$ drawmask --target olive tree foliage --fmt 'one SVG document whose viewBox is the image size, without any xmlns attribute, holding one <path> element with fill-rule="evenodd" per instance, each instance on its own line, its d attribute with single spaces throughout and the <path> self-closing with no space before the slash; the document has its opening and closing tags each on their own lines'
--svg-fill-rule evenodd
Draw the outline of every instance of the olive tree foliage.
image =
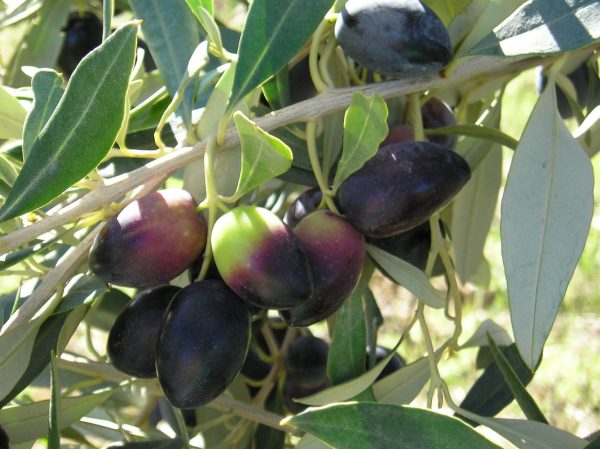
<svg viewBox="0 0 600 449">
<path fill-rule="evenodd" d="M 526 388 L 540 363 L 544 347 L 587 238 L 593 211 L 593 174 L 590 159 L 600 148 L 598 53 L 600 45 L 600 4 L 593 0 L 423 0 L 448 30 L 454 55 L 441 71 L 396 79 L 371 72 L 347 56 L 333 34 L 346 1 L 320 0 L 138 0 L 120 1 L 23 0 L 0 1 L 0 269 L 7 282 L 0 300 L 0 423 L 13 447 L 29 448 L 41 437 L 53 448 L 67 442 L 89 448 L 118 443 L 126 447 L 285 448 L 498 448 L 478 431 L 484 425 L 519 448 L 581 449 L 599 446 L 550 425 Z M 115 369 L 92 336 L 107 332 L 134 291 L 109 285 L 91 272 L 86 262 L 91 245 L 107 220 L 131 202 L 166 185 L 191 191 L 207 220 L 209 232 L 222 211 L 244 204 L 260 205 L 282 217 L 294 197 L 311 186 L 322 190 L 324 207 L 337 211 L 335 194 L 342 183 L 372 158 L 389 129 L 400 123 L 412 125 L 415 141 L 442 135 L 457 137 L 456 151 L 471 167 L 471 179 L 450 204 L 430 217 L 431 242 L 426 265 L 421 269 L 369 241 L 360 281 L 339 310 L 326 321 L 331 344 L 327 358 L 328 385 L 316 393 L 294 398 L 309 408 L 295 414 L 282 403 L 285 354 L 298 329 L 290 328 L 278 345 L 269 326 L 262 326 L 268 349 L 260 356 L 269 363 L 267 375 L 257 384 L 240 375 L 211 403 L 183 413 L 166 402 L 157 380 L 133 378 Z M 490 320 L 483 321 L 474 335 L 462 335 L 462 285 L 468 282 L 487 287 L 477 275 L 485 264 L 483 248 L 493 220 L 502 182 L 502 146 L 514 150 L 501 203 L 501 241 L 513 333 Z M 382 318 L 368 281 L 378 269 L 418 299 L 410 324 L 397 339 L 396 350 L 414 325 L 423 332 L 423 356 L 382 379 L 377 378 L 393 354 L 378 363 L 365 363 L 365 353 L 375 348 Z M 504 89 L 521 71 L 541 65 L 546 82 L 521 136 L 516 140 L 499 129 Z M 71 74 L 57 64 L 70 12 L 84 9 L 102 19 L 103 38 Z M 461 404 L 456 403 L 437 366 L 458 351 L 475 347 L 491 360 Z M 450 104 L 457 123 L 440 128 L 425 126 L 420 107 L 433 97 Z M 426 310 L 443 309 L 454 330 L 445 341 L 432 341 Z M 515 399 L 527 418 L 520 420 L 494 417 Z M 557 107 L 557 95 L 577 122 L 575 131 L 569 131 Z M 585 97 L 570 73 L 583 65 L 586 75 Z M 410 405 L 423 390 L 427 391 L 428 409 Z M 50 400 L 33 399 L 31 387 L 47 388 Z M 199 275 L 205 277 L 211 257 L 209 243 Z M 181 287 L 190 282 L 186 272 L 171 282 Z M 435 411 L 442 403 L 455 417 Z M 156 413 L 164 423 L 156 427 Z M 248 386 L 258 390 L 251 398 Z"/>
</svg>

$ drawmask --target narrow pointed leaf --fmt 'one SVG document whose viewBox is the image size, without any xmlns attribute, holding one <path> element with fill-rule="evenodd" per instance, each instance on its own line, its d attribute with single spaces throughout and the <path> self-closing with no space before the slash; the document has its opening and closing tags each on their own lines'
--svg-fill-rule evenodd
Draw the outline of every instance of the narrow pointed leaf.
<svg viewBox="0 0 600 449">
<path fill-rule="evenodd" d="M 297 402 L 309 405 L 318 406 L 326 405 L 335 402 L 347 401 L 362 393 L 373 384 L 379 375 L 394 355 L 398 347 L 402 340 L 399 340 L 395 346 L 386 357 L 377 363 L 374 367 L 357 377 L 348 381 L 338 384 L 312 395 L 300 398 L 292 398 Z"/>
<path fill-rule="evenodd" d="M 34 142 L 56 108 L 63 94 L 63 90 L 62 86 L 63 80 L 61 76 L 53 70 L 45 69 L 37 72 L 32 79 L 32 87 L 34 98 L 33 108 L 28 114 L 24 125 L 23 138 L 23 155 L 24 161 L 29 155 Z"/>
<path fill-rule="evenodd" d="M 600 434 L 597 434 L 595 438 L 592 439 L 589 443 L 584 449 L 600 449 Z M 585 438 L 587 439 L 591 438 L 589 437 Z"/>
<path fill-rule="evenodd" d="M 237 65 L 233 90 L 228 106 L 229 111 L 246 95 L 276 73 L 304 46 L 333 3 L 333 0 L 254 0 L 250 7 L 240 41 L 238 53 L 239 57 Z"/>
<path fill-rule="evenodd" d="M 500 146 L 483 141 L 480 145 L 488 148 L 488 154 L 472 174 L 471 178 L 454 200 L 452 206 L 452 240 L 456 262 L 456 270 L 464 284 L 472 278 L 483 259 L 483 251 L 494 216 L 500 187 L 502 180 L 502 152 Z"/>
<path fill-rule="evenodd" d="M 303 431 L 311 433 L 335 449 L 454 449 L 499 449 L 499 447 L 491 442 L 459 420 L 426 410 L 393 405 L 364 402 L 333 405 L 309 410 L 285 420 L 285 422 Z"/>
<path fill-rule="evenodd" d="M 49 414 L 49 400 L 20 405 L 4 407 L 0 412 L 0 423 L 8 433 L 12 444 L 30 441 L 47 435 Z M 76 422 L 110 397 L 115 390 L 111 389 L 105 389 L 94 393 L 75 397 L 61 398 L 60 422 L 61 428 L 65 428 Z"/>
<path fill-rule="evenodd" d="M 600 39 L 600 3 L 596 0 L 529 0 L 476 45 L 465 54 L 469 56 L 479 55 L 506 56 L 515 56 L 533 54 L 548 54 L 571 51 L 586 46 L 595 40 Z"/>
<path fill-rule="evenodd" d="M 506 272 L 511 318 L 516 343 L 525 363 L 533 370 L 539 359 L 568 285 L 585 244 L 593 212 L 593 189 L 594 179 L 590 160 L 571 135 L 557 112 L 554 83 L 550 83 L 539 99 L 529 119 L 512 162 L 502 202 L 501 221 L 502 254 Z"/>
<path fill-rule="evenodd" d="M 0 211 L 0 221 L 28 212 L 46 204 L 94 169 L 102 160 L 113 145 L 123 119 L 125 101 L 135 52 L 137 24 L 131 23 L 120 28 L 99 47 L 85 57 L 74 72 L 64 94 L 55 111 L 32 146 L 30 155 Z"/>
<path fill-rule="evenodd" d="M 200 8 L 205 8 L 212 16 L 213 12 L 213 0 L 185 0 L 188 5 L 190 9 L 199 20 L 198 12 Z"/>
<path fill-rule="evenodd" d="M 459 407 L 482 416 L 495 416 L 514 400 L 514 396 L 509 387 L 506 383 L 496 362 L 492 362 L 484 371 L 469 390 Z M 533 373 L 522 360 L 514 344 L 502 349 L 505 358 L 513 369 L 517 374 L 522 384 L 527 386 L 533 377 Z M 473 421 L 466 419 L 467 422 L 474 425 Z"/>
<path fill-rule="evenodd" d="M 373 386 L 374 393 L 378 402 L 398 405 L 409 404 L 415 399 L 430 379 L 430 367 L 428 357 L 423 357 L 378 381 Z M 439 360 L 447 345 L 443 345 L 435 353 L 436 360 Z"/>
<path fill-rule="evenodd" d="M 238 110 L 234 115 L 234 119 L 240 138 L 242 153 L 241 173 L 235 196 L 240 197 L 266 181 L 286 172 L 291 166 L 292 160 L 292 151 L 284 142 L 261 129 Z"/>
<path fill-rule="evenodd" d="M 10 92 L 2 86 L 0 86 L 0 139 L 20 139 L 22 134 L 23 127 L 26 117 L 26 110 Z"/>
<path fill-rule="evenodd" d="M 529 420 L 547 423 L 548 422 L 533 398 L 529 394 L 520 379 L 517 373 L 513 368 L 509 361 L 495 343 L 493 339 L 488 334 L 488 342 L 495 362 L 499 368 L 504 380 L 509 387 L 518 404 Z"/>
<path fill-rule="evenodd" d="M 440 291 L 435 289 L 423 272 L 409 263 L 395 256 L 372 245 L 367 245 L 367 249 L 369 254 L 385 271 L 396 282 L 407 289 L 422 302 L 433 308 L 443 308 L 445 305 L 445 295 Z"/>
<path fill-rule="evenodd" d="M 379 94 L 367 97 L 360 93 L 355 93 L 344 117 L 344 132 L 342 156 L 337 168 L 333 184 L 334 192 L 344 180 L 363 166 L 365 162 L 375 155 L 380 144 L 385 138 L 388 132 L 387 120 L 388 110 L 385 102 Z"/>
<path fill-rule="evenodd" d="M 355 289 L 351 296 L 344 303 L 336 314 L 335 328 L 328 355 L 327 366 L 328 378 L 333 385 L 347 381 L 361 375 L 365 371 L 366 341 L 366 328 L 362 297 L 359 289 Z"/>
<path fill-rule="evenodd" d="M 67 21 L 72 4 L 72 0 L 55 0 L 53 1 L 45 1 L 37 13 L 32 25 L 25 35 L 7 68 L 7 72 L 4 78 L 4 83 L 11 86 L 20 87 L 29 85 L 30 79 L 22 70 L 22 66 L 47 67 L 54 67 L 58 58 L 64 38 L 62 31 Z"/>
<path fill-rule="evenodd" d="M 470 0 L 424 0 L 423 3 L 430 7 L 442 21 L 446 26 L 451 22 L 453 18 L 463 11 L 468 4 L 469 4 Z"/>
<path fill-rule="evenodd" d="M 144 20 L 141 27 L 146 41 L 160 73 L 163 77 L 170 96 L 174 97 L 186 72 L 189 61 L 200 41 L 200 37 L 196 21 L 185 2 L 181 1 L 147 0 L 128 0 L 136 18 Z M 193 106 L 193 97 L 195 82 L 185 90 L 184 98 L 177 111 L 186 125 L 191 123 L 191 113 Z"/>
<path fill-rule="evenodd" d="M 586 445 L 586 441 L 572 434 L 547 424 L 534 421 L 526 420 L 477 417 L 479 423 L 488 427 L 521 449 L 584 449 Z"/>
<path fill-rule="evenodd" d="M 466 342 L 461 345 L 461 348 L 488 346 L 488 335 L 491 336 L 495 343 L 499 346 L 508 346 L 512 344 L 512 341 L 506 330 L 492 320 L 488 319 L 481 323 L 481 324 L 471 337 Z"/>
<path fill-rule="evenodd" d="M 54 348 L 51 352 L 50 386 L 49 415 L 48 438 L 48 449 L 60 449 L 60 419 L 59 415 L 60 411 L 60 384 L 58 376 L 58 372 L 55 361 L 56 355 Z"/>
</svg>

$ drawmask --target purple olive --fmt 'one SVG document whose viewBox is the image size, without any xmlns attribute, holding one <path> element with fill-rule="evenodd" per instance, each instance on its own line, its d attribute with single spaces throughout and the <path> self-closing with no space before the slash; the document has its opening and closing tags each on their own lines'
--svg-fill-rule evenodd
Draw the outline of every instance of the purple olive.
<svg viewBox="0 0 600 449">
<path fill-rule="evenodd" d="M 96 238 L 89 254 L 89 267 L 95 274 L 109 283 L 142 289 L 156 286 L 167 283 L 187 269 L 202 252 L 206 244 L 207 228 L 205 221 L 196 211 L 196 202 L 187 191 L 173 189 L 154 192 L 129 204 L 110 220 Z"/>
<path fill-rule="evenodd" d="M 337 194 L 338 205 L 350 223 L 366 236 L 376 238 L 387 237 L 407 231 L 426 221 L 430 216 L 440 210 L 450 202 L 471 177 L 470 167 L 462 157 L 443 146 L 428 142 L 401 142 L 380 147 L 376 155 L 365 163 L 363 167 L 351 175 L 341 184 Z"/>
<path fill-rule="evenodd" d="M 107 345 L 107 354 L 112 365 L 119 370 L 129 375 L 141 378 L 156 378 L 156 346 L 160 329 L 166 309 L 173 297 L 181 288 L 169 285 L 163 285 L 140 293 L 133 300 L 118 316 L 109 333 Z"/>
<path fill-rule="evenodd" d="M 313 283 L 313 293 L 310 298 L 301 304 L 290 309 L 282 311 L 281 315 L 288 324 L 295 326 L 308 326 L 326 318 L 335 313 L 351 293 L 356 285 L 360 276 L 365 252 L 365 241 L 363 235 L 342 217 L 328 210 L 318 210 L 305 217 L 293 230 L 305 251 L 307 255 Z"/>
</svg>

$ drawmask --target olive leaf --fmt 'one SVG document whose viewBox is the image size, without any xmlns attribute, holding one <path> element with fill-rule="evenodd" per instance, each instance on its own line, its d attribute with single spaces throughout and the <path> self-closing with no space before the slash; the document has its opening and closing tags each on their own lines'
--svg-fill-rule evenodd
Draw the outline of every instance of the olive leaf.
<svg viewBox="0 0 600 449">
<path fill-rule="evenodd" d="M 355 93 L 344 117 L 344 129 L 343 148 L 340 163 L 339 161 L 333 184 L 334 193 L 341 183 L 349 176 L 363 166 L 365 162 L 375 155 L 380 144 L 385 138 L 388 132 L 387 121 L 386 123 L 388 113 L 386 103 L 378 93 L 368 98 L 360 93 Z"/>
<path fill-rule="evenodd" d="M 239 198 L 264 182 L 287 171 L 291 166 L 293 156 L 291 150 L 284 142 L 261 129 L 238 110 L 234 115 L 234 119 L 240 138 L 242 153 L 241 172 L 235 196 Z"/>
<path fill-rule="evenodd" d="M 12 218 L 46 204 L 94 169 L 102 160 L 113 145 L 123 119 L 125 99 L 129 83 L 129 75 L 133 66 L 136 42 L 137 23 L 129 23 L 118 29 L 99 47 L 86 56 L 73 73 L 65 92 L 51 117 L 33 144 L 29 155 L 8 197 L 0 210 L 0 221 Z"/>
<path fill-rule="evenodd" d="M 428 448 L 451 449 L 471 448 L 476 449 L 498 449 L 500 448 L 459 420 L 426 410 L 394 405 L 365 402 L 352 402 L 332 405 L 308 410 L 298 415 L 285 419 L 284 423 L 314 435 L 332 447 L 342 449 L 424 449 Z"/>
<path fill-rule="evenodd" d="M 20 139 L 22 134 L 23 125 L 26 118 L 26 110 L 12 94 L 4 87 L 0 85 L 0 139 Z"/>
<path fill-rule="evenodd" d="M 594 207 L 593 191 L 594 179 L 591 163 L 588 157 L 572 136 L 557 112 L 554 83 L 549 83 L 536 104 L 524 131 L 510 168 L 502 201 L 501 218 L 501 233 L 502 253 L 506 274 L 512 325 L 517 346 L 526 364 L 533 370 L 537 364 L 572 275 L 585 245 Z"/>
</svg>

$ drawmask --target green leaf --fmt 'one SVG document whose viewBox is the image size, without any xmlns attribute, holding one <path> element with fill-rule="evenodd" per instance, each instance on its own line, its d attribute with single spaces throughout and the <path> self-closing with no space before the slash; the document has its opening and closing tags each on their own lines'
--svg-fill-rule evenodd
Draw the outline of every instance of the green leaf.
<svg viewBox="0 0 600 449">
<path fill-rule="evenodd" d="M 480 347 L 488 345 L 488 336 L 492 337 L 495 343 L 499 346 L 511 346 L 512 341 L 506 330 L 490 319 L 485 319 L 471 337 L 459 347 L 462 349 L 472 347 Z"/>
<path fill-rule="evenodd" d="M 143 20 L 141 28 L 149 48 L 159 70 L 164 79 L 170 95 L 174 97 L 186 72 L 188 63 L 200 41 L 200 37 L 196 23 L 187 5 L 182 1 L 144 0 L 128 0 L 136 17 Z M 193 106 L 193 95 L 195 86 L 193 82 L 186 90 L 183 101 L 177 110 L 186 125 L 191 124 L 191 113 Z"/>
<path fill-rule="evenodd" d="M 447 134 L 456 135 L 462 135 L 497 143 L 511 149 L 516 149 L 518 145 L 518 141 L 498 129 L 474 124 L 463 124 L 459 125 L 456 125 L 431 129 L 425 129 L 425 135 L 443 135 Z M 486 151 L 493 151 L 489 147 Z M 486 141 L 481 143 L 485 145 Z"/>
<path fill-rule="evenodd" d="M 394 355 L 402 340 L 399 341 L 386 357 L 377 363 L 374 367 L 357 377 L 345 382 L 338 384 L 312 395 L 300 398 L 292 398 L 297 402 L 309 405 L 320 406 L 329 404 L 333 402 L 339 402 L 351 399 L 364 392 L 376 379 Z"/>
<path fill-rule="evenodd" d="M 198 15 L 199 8 L 203 8 L 207 11 L 213 16 L 214 10 L 213 0 L 185 0 L 193 14 L 200 20 L 200 18 Z"/>
<path fill-rule="evenodd" d="M 284 142 L 261 129 L 242 113 L 239 111 L 234 114 L 234 119 L 240 139 L 242 153 L 240 178 L 236 190 L 235 196 L 239 198 L 264 182 L 287 171 L 291 166 L 293 156 L 291 150 Z"/>
<path fill-rule="evenodd" d="M 287 418 L 284 422 L 304 431 L 309 432 L 336 449 L 433 449 L 498 449 L 500 448 L 472 429 L 456 419 L 425 410 L 394 405 L 363 402 L 359 402 L 334 405 L 308 410 L 298 415 Z"/>
<path fill-rule="evenodd" d="M 452 20 L 455 17 L 464 10 L 471 0 L 423 0 L 423 3 L 430 7 L 442 21 L 446 27 Z"/>
<path fill-rule="evenodd" d="M 378 381 L 373 386 L 373 390 L 378 402 L 398 405 L 409 404 L 414 400 L 428 382 L 430 377 L 430 369 L 428 357 L 423 357 Z M 447 345 L 442 345 L 435 353 L 436 360 L 439 360 Z"/>
<path fill-rule="evenodd" d="M 600 434 L 593 438 L 588 445 L 586 445 L 584 449 L 600 449 Z M 588 439 L 591 437 L 587 437 Z"/>
<path fill-rule="evenodd" d="M 239 57 L 236 69 L 233 91 L 228 104 L 228 110 L 232 109 L 242 98 L 255 88 L 259 86 L 285 65 L 306 43 L 333 3 L 333 0 L 254 0 L 250 7 L 240 41 L 238 53 Z"/>
<path fill-rule="evenodd" d="M 469 390 L 460 407 L 471 412 L 481 416 L 494 416 L 511 403 L 514 397 L 510 389 L 504 379 L 496 362 L 492 362 L 485 370 Z M 502 349 L 506 359 L 517 374 L 522 384 L 526 385 L 533 379 L 533 373 L 525 364 L 522 360 L 515 345 L 514 344 Z M 470 419 L 466 422 L 474 423 Z"/>
<path fill-rule="evenodd" d="M 587 442 L 567 432 L 557 428 L 540 422 L 525 420 L 493 418 L 476 417 L 479 423 L 488 427 L 521 449 L 584 449 Z"/>
<path fill-rule="evenodd" d="M 330 449 L 332 446 L 326 445 L 314 436 L 309 433 L 305 433 L 304 435 L 298 443 L 295 449 Z"/>
<path fill-rule="evenodd" d="M 48 449 L 60 449 L 60 420 L 59 416 L 60 410 L 60 384 L 58 376 L 58 372 L 55 361 L 56 357 L 56 353 L 54 349 L 51 352 L 50 386 L 49 414 L 48 437 L 47 435 L 48 443 Z"/>
<path fill-rule="evenodd" d="M 344 180 L 363 166 L 365 162 L 375 155 L 380 144 L 385 138 L 388 132 L 387 119 L 388 113 L 386 103 L 378 93 L 369 98 L 358 92 L 353 94 L 350 106 L 347 110 L 344 119 L 344 132 L 342 156 L 338 165 L 333 184 L 334 192 Z"/>
<path fill-rule="evenodd" d="M 527 419 L 540 422 L 549 423 L 534 400 L 529 394 L 509 361 L 500 350 L 492 338 L 488 334 L 488 342 L 495 362 L 499 367 L 504 380 L 509 387 L 518 404 L 526 415 Z"/>
<path fill-rule="evenodd" d="M 135 52 L 137 24 L 131 23 L 118 29 L 99 47 L 87 55 L 74 71 L 64 94 L 55 111 L 32 146 L 30 155 L 0 211 L 0 221 L 28 212 L 49 202 L 91 171 L 100 163 L 112 146 L 123 121 L 125 99 Z"/>
<path fill-rule="evenodd" d="M 518 148 L 513 158 L 502 201 L 501 220 L 502 253 L 506 274 L 512 325 L 516 343 L 526 364 L 532 369 L 536 366 L 566 290 L 586 241 L 594 207 L 593 190 L 594 179 L 591 163 L 588 157 L 571 135 L 557 112 L 554 83 L 549 83 L 536 104 L 524 131 Z"/>
<path fill-rule="evenodd" d="M 44 1 L 41 7 L 37 13 L 32 25 L 28 30 L 11 60 L 7 68 L 7 72 L 4 78 L 4 84 L 16 87 L 28 86 L 30 79 L 22 70 L 22 66 L 47 67 L 54 67 L 58 58 L 64 38 L 63 28 L 67 21 L 71 5 L 71 0 Z"/>
<path fill-rule="evenodd" d="M 372 245 L 367 245 L 367 250 L 369 254 L 383 269 L 393 280 L 407 289 L 422 302 L 433 308 L 442 308 L 446 305 L 445 296 L 441 291 L 435 289 L 423 272 L 409 263 L 395 256 Z"/>
<path fill-rule="evenodd" d="M 32 80 L 32 87 L 34 98 L 33 106 L 25 121 L 23 133 L 23 142 L 22 147 L 24 161 L 29 155 L 34 142 L 56 108 L 63 94 L 63 90 L 62 86 L 63 80 L 61 76 L 53 70 L 47 69 L 37 71 Z"/>
<path fill-rule="evenodd" d="M 25 370 L 11 390 L 0 401 L 0 408 L 4 407 L 22 391 L 33 382 L 34 379 L 47 367 L 50 362 L 50 351 L 56 347 L 64 324 L 69 313 L 62 313 L 51 317 L 43 323 L 36 335 L 31 352 L 30 358 Z"/>
<path fill-rule="evenodd" d="M 486 142 L 479 143 L 489 148 L 488 154 L 473 172 L 471 178 L 456 197 L 452 204 L 452 217 L 451 226 L 452 242 L 455 254 L 456 270 L 463 283 L 467 283 L 476 272 L 484 257 L 483 252 L 485 244 L 495 213 L 498 194 L 502 180 L 502 152 L 500 147 Z"/>
<path fill-rule="evenodd" d="M 0 139 L 20 139 L 22 134 L 23 128 L 27 113 L 25 109 L 19 102 L 7 89 L 0 85 Z"/>
<path fill-rule="evenodd" d="M 600 3 L 596 0 L 572 0 L 568 2 L 561 0 L 529 0 L 476 45 L 468 51 L 466 55 L 516 56 L 534 54 L 550 54 L 571 51 L 583 47 L 600 38 L 600 22 L 598 18 L 600 14 Z"/>
<path fill-rule="evenodd" d="M 361 375 L 365 372 L 366 340 L 366 328 L 362 297 L 357 287 L 350 297 L 344 303 L 336 314 L 335 327 L 328 355 L 327 366 L 327 374 L 330 381 L 333 385 L 345 382 Z"/>
<path fill-rule="evenodd" d="M 15 444 L 46 436 L 48 430 L 49 408 L 49 401 L 46 400 L 23 405 L 9 406 L 0 410 L 0 423 L 5 429 L 10 437 L 11 443 Z M 61 430 L 76 422 L 81 418 L 108 399 L 113 393 L 115 389 L 104 389 L 94 393 L 75 397 L 61 398 L 61 409 L 59 415 Z"/>
</svg>

